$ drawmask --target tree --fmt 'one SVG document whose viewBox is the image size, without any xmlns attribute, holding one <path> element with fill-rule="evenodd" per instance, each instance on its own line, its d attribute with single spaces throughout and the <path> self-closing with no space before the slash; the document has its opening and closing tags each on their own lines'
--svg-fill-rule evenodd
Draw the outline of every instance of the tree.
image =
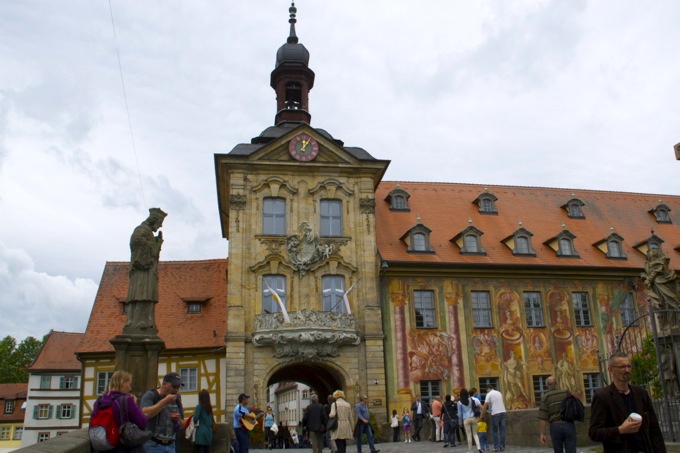
<svg viewBox="0 0 680 453">
<path fill-rule="evenodd" d="M 29 374 L 28 368 L 33 362 L 39 353 L 44 342 L 45 338 L 41 341 L 31 336 L 28 337 L 17 345 L 16 341 L 12 336 L 7 336 L 0 341 L 0 383 L 27 383 Z"/>
</svg>

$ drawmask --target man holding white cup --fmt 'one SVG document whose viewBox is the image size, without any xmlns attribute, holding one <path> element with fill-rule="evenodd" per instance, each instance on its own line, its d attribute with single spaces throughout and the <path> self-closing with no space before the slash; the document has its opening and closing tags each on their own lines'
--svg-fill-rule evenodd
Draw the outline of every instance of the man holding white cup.
<svg viewBox="0 0 680 453">
<path fill-rule="evenodd" d="M 619 351 L 611 355 L 608 368 L 612 379 L 612 384 L 597 391 L 592 399 L 589 433 L 591 440 L 603 443 L 604 453 L 667 453 L 661 430 L 649 395 L 645 389 L 629 384 L 632 368 L 631 361 L 626 353 Z"/>
</svg>

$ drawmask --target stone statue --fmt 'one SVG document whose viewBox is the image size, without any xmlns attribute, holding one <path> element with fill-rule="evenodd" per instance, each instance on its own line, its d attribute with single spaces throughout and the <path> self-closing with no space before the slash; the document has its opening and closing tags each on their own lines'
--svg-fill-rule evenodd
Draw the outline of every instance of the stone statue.
<svg viewBox="0 0 680 453">
<path fill-rule="evenodd" d="M 168 215 L 159 208 L 151 208 L 147 219 L 134 230 L 130 240 L 131 258 L 129 276 L 129 285 L 127 297 L 127 321 L 122 333 L 131 334 L 150 334 L 155 335 L 157 332 L 154 311 L 155 305 L 158 301 L 158 265 L 160 252 L 163 241 L 162 232 L 154 233 L 162 226 L 163 220 Z"/>
<path fill-rule="evenodd" d="M 657 248 L 653 248 L 648 251 L 645 266 L 645 271 L 641 276 L 647 290 L 647 293 L 654 307 L 658 309 L 680 309 L 680 290 L 676 274 L 674 270 L 670 269 L 669 264 L 670 258 L 663 254 L 661 250 Z"/>
<path fill-rule="evenodd" d="M 298 228 L 299 235 L 295 234 L 291 235 L 286 238 L 286 244 L 291 262 L 299 273 L 300 277 L 303 277 L 312 264 L 328 259 L 335 251 L 333 244 L 321 244 L 319 235 L 314 233 L 311 227 L 307 221 L 302 221 Z"/>
</svg>

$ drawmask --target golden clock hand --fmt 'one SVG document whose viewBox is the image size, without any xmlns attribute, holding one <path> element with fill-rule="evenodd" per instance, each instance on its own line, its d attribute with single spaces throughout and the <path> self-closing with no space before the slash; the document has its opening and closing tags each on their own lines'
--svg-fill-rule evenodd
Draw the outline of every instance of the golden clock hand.
<svg viewBox="0 0 680 453">
<path fill-rule="evenodd" d="M 303 139 L 302 142 L 301 152 L 304 152 L 306 147 L 309 143 L 309 141 Z"/>
</svg>

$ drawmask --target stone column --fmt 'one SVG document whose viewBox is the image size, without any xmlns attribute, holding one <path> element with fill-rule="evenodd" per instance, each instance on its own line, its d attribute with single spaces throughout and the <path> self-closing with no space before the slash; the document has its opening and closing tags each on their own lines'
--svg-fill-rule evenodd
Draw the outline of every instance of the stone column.
<svg viewBox="0 0 680 453">
<path fill-rule="evenodd" d="M 128 335 L 124 334 L 111 339 L 110 342 L 116 351 L 115 360 L 116 366 L 116 370 L 123 370 L 131 373 L 133 377 L 132 384 L 132 393 L 139 398 L 145 391 L 159 386 L 158 368 L 160 352 L 165 348 L 164 342 L 157 336 Z"/>
</svg>

